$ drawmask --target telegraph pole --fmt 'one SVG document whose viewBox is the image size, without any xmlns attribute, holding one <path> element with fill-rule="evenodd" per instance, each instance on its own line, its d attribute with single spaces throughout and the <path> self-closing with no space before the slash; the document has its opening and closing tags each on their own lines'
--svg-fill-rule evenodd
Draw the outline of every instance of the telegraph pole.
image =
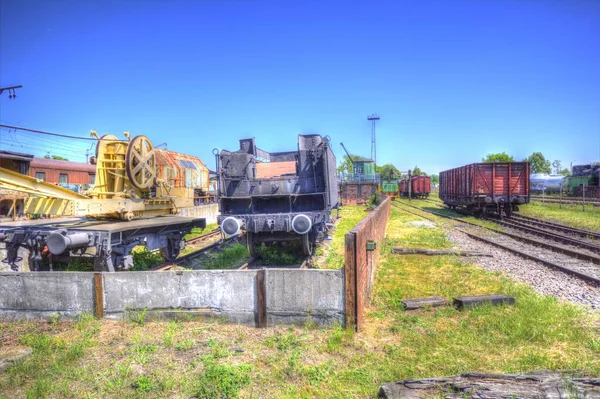
<svg viewBox="0 0 600 399">
<path fill-rule="evenodd" d="M 370 115 L 366 118 L 371 122 L 372 125 L 371 130 L 371 159 L 373 160 L 375 165 L 377 165 L 376 158 L 376 142 L 375 127 L 376 121 L 380 119 L 379 115 L 375 114 Z"/>
<path fill-rule="evenodd" d="M 8 91 L 9 93 L 9 99 L 13 99 L 17 97 L 16 96 L 15 89 L 18 89 L 23 87 L 22 85 L 18 85 L 16 86 L 4 87 L 0 87 L 0 93 L 1 95 L 4 91 Z"/>
</svg>

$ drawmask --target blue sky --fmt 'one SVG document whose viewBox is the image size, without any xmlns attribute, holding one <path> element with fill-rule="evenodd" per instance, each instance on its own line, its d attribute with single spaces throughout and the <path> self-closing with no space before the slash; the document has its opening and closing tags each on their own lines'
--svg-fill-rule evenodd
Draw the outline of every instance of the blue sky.
<svg viewBox="0 0 600 399">
<path fill-rule="evenodd" d="M 392 162 L 402 171 L 417 164 L 428 173 L 479 161 L 486 153 L 505 151 L 519 159 L 540 150 L 548 159 L 579 163 L 600 159 L 600 0 L 410 1 L 355 2 L 341 1 L 62 1 L 0 0 L 0 85 L 23 84 L 14 101 L 0 95 L 0 121 L 43 130 L 85 136 L 91 130 L 119 135 L 124 131 L 147 135 L 156 145 L 167 141 L 169 149 L 199 156 L 214 168 L 213 148 L 237 150 L 238 139 L 255 136 L 259 147 L 271 151 L 295 149 L 298 132 L 317 133 L 331 136 L 338 160 L 342 155 L 341 140 L 353 154 L 370 155 L 369 113 L 379 113 L 381 119 L 377 126 L 378 163 Z M 47 151 L 83 161 L 87 144 L 17 133 L 0 130 L 0 149 L 42 154 Z"/>
</svg>

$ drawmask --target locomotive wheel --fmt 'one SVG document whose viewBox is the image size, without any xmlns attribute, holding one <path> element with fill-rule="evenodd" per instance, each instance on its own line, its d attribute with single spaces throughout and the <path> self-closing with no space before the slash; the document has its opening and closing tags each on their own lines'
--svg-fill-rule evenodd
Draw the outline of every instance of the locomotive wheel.
<svg viewBox="0 0 600 399">
<path fill-rule="evenodd" d="M 310 233 L 306 233 L 301 236 L 302 248 L 303 254 L 307 256 L 311 256 L 313 254 L 314 248 L 314 244 L 311 239 L 311 235 Z"/>
<path fill-rule="evenodd" d="M 163 257 L 167 262 L 171 262 L 175 261 L 177 257 L 178 257 L 182 247 L 184 246 L 184 243 L 173 239 L 167 239 L 167 246 L 161 249 L 160 251 Z"/>
<path fill-rule="evenodd" d="M 133 138 L 129 143 L 126 154 L 125 165 L 128 177 L 134 187 L 141 189 L 147 189 L 154 185 L 156 177 L 156 154 L 150 140 L 145 136 L 141 135 Z"/>
</svg>

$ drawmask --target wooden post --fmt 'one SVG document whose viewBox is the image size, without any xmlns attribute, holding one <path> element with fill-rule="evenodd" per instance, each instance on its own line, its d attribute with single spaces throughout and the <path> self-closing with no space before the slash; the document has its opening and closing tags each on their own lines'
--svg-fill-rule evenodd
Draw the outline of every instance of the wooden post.
<svg viewBox="0 0 600 399">
<path fill-rule="evenodd" d="M 104 317 L 103 279 L 102 273 L 94 273 L 93 285 L 94 287 L 94 304 L 95 316 L 100 319 Z"/>
<path fill-rule="evenodd" d="M 345 323 L 346 329 L 356 329 L 357 306 L 356 277 L 356 235 L 350 232 L 345 235 L 345 254 L 344 277 L 345 307 Z"/>
<path fill-rule="evenodd" d="M 257 328 L 265 328 L 267 325 L 267 314 L 266 291 L 266 285 L 265 276 L 266 270 L 263 268 L 257 271 L 256 279 L 257 297 L 257 317 L 256 324 Z"/>
</svg>

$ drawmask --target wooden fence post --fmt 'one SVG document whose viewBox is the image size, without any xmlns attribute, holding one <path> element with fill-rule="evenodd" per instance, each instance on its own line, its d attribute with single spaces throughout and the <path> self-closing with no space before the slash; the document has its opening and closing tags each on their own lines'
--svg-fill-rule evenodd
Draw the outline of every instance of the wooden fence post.
<svg viewBox="0 0 600 399">
<path fill-rule="evenodd" d="M 345 309 L 345 325 L 347 329 L 356 329 L 356 323 L 357 311 L 356 304 L 357 298 L 356 283 L 356 235 L 350 232 L 345 235 L 345 253 L 344 276 Z"/>
<path fill-rule="evenodd" d="M 266 286 L 265 275 L 266 271 L 264 268 L 257 271 L 256 279 L 257 299 L 257 324 L 256 322 L 258 328 L 265 328 L 267 325 L 267 319 Z"/>
<path fill-rule="evenodd" d="M 104 309 L 103 286 L 103 277 L 102 273 L 94 273 L 93 285 L 94 287 L 94 306 L 95 316 L 100 319 L 104 317 Z"/>
</svg>

